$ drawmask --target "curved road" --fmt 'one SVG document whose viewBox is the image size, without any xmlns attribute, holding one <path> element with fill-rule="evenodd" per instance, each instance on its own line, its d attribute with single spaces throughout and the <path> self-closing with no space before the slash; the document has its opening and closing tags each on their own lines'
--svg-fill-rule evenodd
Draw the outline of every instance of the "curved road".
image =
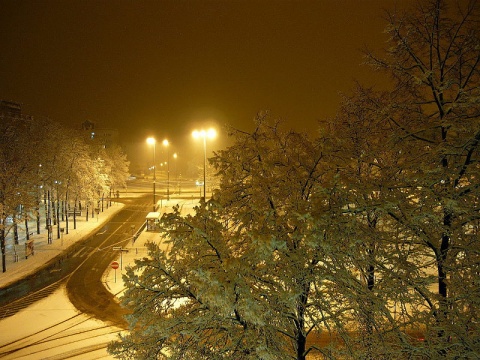
<svg viewBox="0 0 480 360">
<path fill-rule="evenodd" d="M 127 325 L 123 318 L 124 311 L 115 299 L 114 294 L 107 290 L 102 281 L 103 274 L 113 260 L 118 258 L 118 254 L 114 247 L 125 247 L 132 239 L 132 226 L 137 230 L 145 221 L 145 217 L 151 206 L 151 195 L 146 197 L 130 199 L 131 203 L 116 215 L 94 236 L 97 244 L 95 248 L 86 250 L 89 254 L 70 276 L 67 283 L 67 290 L 71 303 L 80 311 L 104 321 L 112 322 L 118 326 L 126 327 Z"/>
<path fill-rule="evenodd" d="M 82 312 L 121 327 L 127 326 L 122 316 L 124 312 L 111 293 L 106 290 L 102 282 L 103 273 L 113 259 L 117 258 L 118 254 L 112 248 L 124 246 L 132 239 L 132 225 L 136 232 L 145 220 L 145 215 L 151 210 L 151 194 L 136 198 L 119 199 L 127 205 L 115 215 L 100 230 L 74 245 L 68 251 L 52 260 L 36 273 L 9 286 L 0 290 L 0 313 L 2 317 L 10 316 L 34 302 L 49 295 L 62 284 L 66 283 L 69 297 L 74 306 Z"/>
</svg>

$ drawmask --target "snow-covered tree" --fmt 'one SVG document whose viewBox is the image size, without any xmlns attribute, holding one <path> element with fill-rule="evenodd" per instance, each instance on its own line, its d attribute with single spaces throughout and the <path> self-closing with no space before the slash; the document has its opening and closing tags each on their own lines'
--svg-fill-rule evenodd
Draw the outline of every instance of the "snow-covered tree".
<svg viewBox="0 0 480 360">
<path fill-rule="evenodd" d="M 36 172 L 38 168 L 38 154 L 36 150 L 38 143 L 38 138 L 36 134 L 32 132 L 31 122 L 31 118 L 23 116 L 16 116 L 15 115 L 0 115 L 0 232 L 0 239 L 2 262 L 2 271 L 6 272 L 6 236 L 11 228 L 15 228 L 16 222 L 23 221 L 28 211 L 35 209 L 37 198 L 35 189 L 36 181 Z"/>
<path fill-rule="evenodd" d="M 268 359 L 344 358 L 348 359 L 459 358 L 479 358 L 480 346 L 477 335 L 480 303 L 479 220 L 480 71 L 479 12 L 478 2 L 453 4 L 449 9 L 442 0 L 419 3 L 413 13 L 389 16 L 390 47 L 383 58 L 368 53 L 368 62 L 392 76 L 394 89 L 380 93 L 358 86 L 351 97 L 345 97 L 339 114 L 315 140 L 298 133 L 281 131 L 279 126 L 259 118 L 254 132 L 232 131 L 235 144 L 211 158 L 220 180 L 219 189 L 208 202 L 202 202 L 193 216 L 181 217 L 178 209 L 162 219 L 164 241 L 169 245 L 166 251 L 155 244 L 149 244 L 150 255 L 128 270 L 123 304 L 132 311 L 128 318 L 132 329 L 109 347 L 119 358 Z M 329 345 L 317 345 L 325 334 Z M 412 337 L 416 331 L 423 339 Z"/>
<path fill-rule="evenodd" d="M 6 271 L 6 235 L 10 229 L 16 230 L 16 222 L 25 221 L 28 217 L 37 216 L 37 233 L 41 230 L 39 210 L 42 199 L 46 217 L 46 223 L 49 234 L 48 239 L 52 241 L 53 229 L 52 225 L 57 225 L 57 237 L 60 238 L 61 222 L 68 219 L 66 211 L 70 203 L 75 207 L 80 200 L 92 202 L 99 199 L 108 188 L 108 184 L 123 185 L 128 171 L 128 162 L 118 147 L 109 152 L 105 152 L 104 160 L 99 158 L 97 148 L 90 144 L 76 131 L 65 127 L 47 118 L 34 118 L 29 116 L 2 114 L 0 120 L 0 164 L 2 171 L 0 171 L 0 239 L 3 262 L 3 271 Z M 68 220 L 65 224 L 68 232 Z"/>
<path fill-rule="evenodd" d="M 101 150 L 101 158 L 105 160 L 106 167 L 105 165 L 106 174 L 108 178 L 109 190 L 112 194 L 117 190 L 125 188 L 126 184 L 126 180 L 129 175 L 129 162 L 126 157 L 122 150 L 120 146 L 109 146 Z"/>
<path fill-rule="evenodd" d="M 166 254 L 154 244 L 150 244 L 151 258 L 140 261 L 129 272 L 126 279 L 128 289 L 122 302 L 133 311 L 129 318 L 133 330 L 110 348 L 114 353 L 124 358 L 152 358 L 167 354 L 173 358 L 210 359 L 232 358 L 241 359 L 306 359 L 307 353 L 319 351 L 308 344 L 310 337 L 318 336 L 326 321 L 342 311 L 340 306 L 333 311 L 332 304 L 338 302 L 327 292 L 330 282 L 325 279 L 323 259 L 325 233 L 329 219 L 324 211 L 329 205 L 330 189 L 322 187 L 322 182 L 333 177 L 322 151 L 323 143 L 310 141 L 307 136 L 291 132 L 284 133 L 275 125 L 271 126 L 261 119 L 257 128 L 252 134 L 235 131 L 235 145 L 219 153 L 212 161 L 220 177 L 220 188 L 209 202 L 200 204 L 195 216 L 181 217 L 178 212 L 163 218 L 165 237 L 170 246 Z"/>
<path fill-rule="evenodd" d="M 430 272 L 436 277 L 437 288 L 414 288 L 423 299 L 425 309 L 417 314 L 417 320 L 424 325 L 426 333 L 425 351 L 431 356 L 475 358 L 479 356 L 480 347 L 477 338 L 480 299 L 479 266 L 480 239 L 477 231 L 479 218 L 480 100 L 480 39 L 479 34 L 480 8 L 477 1 L 453 3 L 436 0 L 419 3 L 416 10 L 400 17 L 390 14 L 388 30 L 391 45 L 383 58 L 369 54 L 368 61 L 377 68 L 390 74 L 395 85 L 387 101 L 378 103 L 377 112 L 384 120 L 384 126 L 390 127 L 392 134 L 384 141 L 398 150 L 396 161 L 397 171 L 391 174 L 391 182 L 396 184 L 382 192 L 382 205 L 398 231 L 415 250 L 410 255 L 418 257 L 415 271 Z"/>
</svg>

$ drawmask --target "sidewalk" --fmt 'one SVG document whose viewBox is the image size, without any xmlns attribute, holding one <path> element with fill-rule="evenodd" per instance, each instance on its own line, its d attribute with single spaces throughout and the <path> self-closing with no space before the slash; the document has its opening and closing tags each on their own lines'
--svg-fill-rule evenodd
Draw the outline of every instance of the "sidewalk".
<svg viewBox="0 0 480 360">
<path fill-rule="evenodd" d="M 108 220 L 125 206 L 121 203 L 112 202 L 112 205 L 106 208 L 93 218 L 89 218 L 88 223 L 85 219 L 85 216 L 77 216 L 76 221 L 76 229 L 73 229 L 73 219 L 70 219 L 68 234 L 63 233 L 60 239 L 57 238 L 57 228 L 54 224 L 53 231 L 52 243 L 48 244 L 47 232 L 42 221 L 41 235 L 35 233 L 29 238 L 34 240 L 34 255 L 30 255 L 25 259 L 25 238 L 19 239 L 19 245 L 16 245 L 18 257 L 18 261 L 15 261 L 14 250 L 12 243 L 12 239 L 8 238 L 7 242 L 6 265 L 7 271 L 0 273 L 0 289 L 28 275 L 36 272 L 39 268 L 74 244 L 104 225 Z M 61 227 L 65 228 L 65 223 L 61 222 Z"/>
</svg>

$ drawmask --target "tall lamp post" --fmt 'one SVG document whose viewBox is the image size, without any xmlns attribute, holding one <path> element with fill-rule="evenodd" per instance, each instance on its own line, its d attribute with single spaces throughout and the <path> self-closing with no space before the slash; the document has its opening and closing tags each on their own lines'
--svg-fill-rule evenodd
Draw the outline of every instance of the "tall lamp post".
<svg viewBox="0 0 480 360">
<path fill-rule="evenodd" d="M 148 139 L 147 137 L 147 142 L 149 145 L 153 145 L 153 171 L 154 169 L 153 178 L 153 210 L 155 213 L 156 209 L 156 162 L 155 158 L 156 152 L 156 142 L 155 138 L 151 137 L 149 137 Z"/>
<path fill-rule="evenodd" d="M 167 200 L 170 200 L 169 187 L 169 166 L 170 162 L 169 153 L 169 142 L 166 138 L 164 141 L 163 139 L 163 144 L 167 149 Z"/>
<path fill-rule="evenodd" d="M 172 156 L 174 160 L 174 181 L 176 185 L 177 188 L 178 186 L 178 182 L 177 165 L 177 153 L 174 153 Z M 175 189 L 174 187 L 174 191 L 175 193 Z"/>
<path fill-rule="evenodd" d="M 207 130 L 195 130 L 192 132 L 192 136 L 197 139 L 198 138 L 202 138 L 203 140 L 204 154 L 204 159 L 203 178 L 203 196 L 206 201 L 206 139 L 208 138 L 212 139 L 216 137 L 216 130 L 212 128 L 211 128 Z"/>
</svg>

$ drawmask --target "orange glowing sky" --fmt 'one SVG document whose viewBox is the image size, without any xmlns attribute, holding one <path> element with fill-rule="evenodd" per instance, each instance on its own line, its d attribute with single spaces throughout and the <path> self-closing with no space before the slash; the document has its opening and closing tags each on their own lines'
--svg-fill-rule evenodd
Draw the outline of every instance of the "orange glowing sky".
<svg viewBox="0 0 480 360">
<path fill-rule="evenodd" d="M 151 133 L 172 138 L 190 134 L 192 127 L 212 118 L 220 125 L 227 123 L 242 129 L 251 129 L 256 112 L 269 109 L 275 118 L 282 118 L 288 125 L 299 131 L 315 129 L 317 120 L 334 114 L 339 104 L 339 92 L 349 92 L 356 78 L 363 83 L 374 84 L 382 81 L 362 64 L 362 48 L 366 45 L 377 50 L 385 45 L 383 10 L 403 9 L 413 1 L 402 0 L 337 0 L 297 1 L 243 0 L 239 1 L 85 0 L 0 0 L 0 32 L 2 40 L 0 59 L 0 99 L 22 103 L 25 113 L 46 116 L 67 124 L 79 124 L 87 119 L 105 126 L 119 129 L 123 140 L 143 139 Z"/>
</svg>

